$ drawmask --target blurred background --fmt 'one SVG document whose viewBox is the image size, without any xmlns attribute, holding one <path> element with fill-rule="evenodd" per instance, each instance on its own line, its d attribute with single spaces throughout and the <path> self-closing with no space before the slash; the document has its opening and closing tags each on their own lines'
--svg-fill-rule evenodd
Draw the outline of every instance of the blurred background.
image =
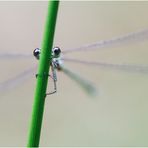
<svg viewBox="0 0 148 148">
<path fill-rule="evenodd" d="M 46 98 L 44 116 L 41 135 L 40 146 L 148 146 L 147 136 L 148 138 L 148 110 L 147 106 L 148 102 L 148 75 L 143 73 L 133 72 L 129 72 L 104 68 L 94 67 L 87 65 L 83 65 L 65 62 L 65 66 L 92 82 L 98 90 L 98 95 L 94 98 L 88 95 L 73 81 L 61 72 L 58 73 L 57 93 Z M 148 21 L 147 17 L 148 11 L 148 2 L 109 2 L 93 1 L 89 2 L 71 1 L 61 1 L 59 7 L 55 36 L 54 45 L 61 47 L 62 50 L 78 47 L 87 44 L 109 39 L 132 32 L 136 32 L 148 28 Z M 0 1 L 0 54 L 7 53 L 31 54 L 34 49 L 41 46 L 47 9 L 48 2 L 44 1 L 8 2 Z M 34 92 L 36 80 L 35 75 L 37 69 L 32 73 L 30 77 L 26 78 L 24 82 L 9 89 L 5 89 L 0 92 L 0 146 L 26 146 L 29 126 L 32 110 Z M 85 52 L 78 52 L 66 54 L 66 57 L 69 57 L 83 60 L 104 62 L 120 64 L 124 63 L 129 64 L 148 65 L 148 60 L 147 56 L 148 52 L 148 42 L 146 40 L 142 42 L 137 41 L 133 43 L 119 46 L 102 48 L 102 50 L 96 50 Z M 36 66 L 38 62 L 33 58 L 22 59 L 0 58 L 1 74 L 0 83 L 16 76 L 27 69 Z M 52 81 L 49 80 L 48 92 L 52 89 Z"/>
</svg>

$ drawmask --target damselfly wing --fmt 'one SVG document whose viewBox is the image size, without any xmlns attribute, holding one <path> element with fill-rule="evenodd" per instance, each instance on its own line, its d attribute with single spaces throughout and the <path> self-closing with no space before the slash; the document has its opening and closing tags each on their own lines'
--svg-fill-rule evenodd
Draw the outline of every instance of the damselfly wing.
<svg viewBox="0 0 148 148">
<path fill-rule="evenodd" d="M 82 64 L 88 66 L 92 65 L 91 66 L 107 68 L 126 71 L 131 72 L 148 73 L 148 65 L 128 64 L 122 64 L 118 63 L 116 64 L 112 63 L 91 61 L 86 61 L 79 59 L 64 57 L 64 55 L 68 55 L 68 53 L 77 52 L 85 52 L 87 51 L 92 52 L 92 51 L 105 49 L 107 50 L 111 49 L 109 47 L 119 46 L 125 44 L 131 44 L 135 42 L 142 42 L 148 39 L 148 29 L 145 29 L 140 31 L 131 33 L 121 36 L 117 37 L 107 40 L 103 40 L 95 43 L 84 45 L 80 47 L 76 48 L 72 48 L 60 51 L 62 52 L 62 56 L 60 59 L 60 61 L 68 62 L 72 62 L 78 64 Z M 13 88 L 18 85 L 24 83 L 25 79 L 32 75 L 35 68 L 33 67 L 34 68 L 29 68 L 23 72 L 17 75 L 17 76 L 0 83 L 0 91 L 8 90 Z M 79 76 L 75 73 L 68 69 L 62 65 L 61 68 L 62 72 L 63 72 L 68 76 L 75 81 L 89 94 L 94 94 L 96 91 L 94 87 L 91 83 L 84 79 L 79 75 Z M 0 59 L 13 59 L 17 60 L 22 59 L 28 59 L 33 58 L 33 54 L 22 54 L 16 53 L 18 54 L 10 53 L 1 53 L 0 55 Z M 56 78 L 54 77 L 55 73 L 53 69 L 53 77 Z M 37 60 L 38 59 L 40 57 L 36 56 Z M 60 57 L 55 57 L 58 58 Z"/>
</svg>

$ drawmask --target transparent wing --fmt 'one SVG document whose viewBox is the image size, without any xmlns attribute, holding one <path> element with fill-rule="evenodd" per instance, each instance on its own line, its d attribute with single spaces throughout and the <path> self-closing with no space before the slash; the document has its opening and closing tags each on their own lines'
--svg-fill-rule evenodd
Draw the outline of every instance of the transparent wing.
<svg viewBox="0 0 148 148">
<path fill-rule="evenodd" d="M 34 75 L 34 70 L 35 72 L 36 67 L 32 67 L 34 68 L 26 69 L 28 70 L 24 71 L 16 76 L 12 78 L 0 83 L 0 93 L 6 92 L 11 90 L 18 86 L 23 84 L 27 79 Z M 61 67 L 63 72 L 72 79 L 76 81 L 88 94 L 94 96 L 96 93 L 97 92 L 95 88 L 91 83 L 86 80 L 85 80 L 80 76 L 76 74 L 64 67 Z"/>
<path fill-rule="evenodd" d="M 139 32 L 134 32 L 113 38 L 112 39 L 99 41 L 95 43 L 84 45 L 80 47 L 76 48 L 65 49 L 65 50 L 61 52 L 64 54 L 70 53 L 72 52 L 87 51 L 91 50 L 92 52 L 92 49 L 101 49 L 103 48 L 121 44 L 121 45 L 129 43 L 138 42 L 143 41 L 148 39 L 148 29 L 144 29 L 146 30 L 137 31 Z M 32 58 L 32 54 L 26 54 L 10 53 L 0 53 L 0 59 L 4 59 L 8 58 L 9 59 L 17 59 L 21 58 L 19 59 L 26 58 Z"/>
<path fill-rule="evenodd" d="M 148 29 L 144 29 L 146 30 L 143 30 L 136 32 L 129 33 L 122 36 L 120 36 L 110 39 L 106 40 L 102 40 L 95 43 L 84 45 L 80 47 L 76 48 L 68 49 L 63 51 L 64 55 L 65 54 L 73 52 L 87 51 L 90 50 L 92 51 L 92 49 L 98 49 L 96 50 L 101 49 L 107 47 L 116 46 L 114 45 L 118 45 L 122 44 L 121 45 L 134 42 L 138 42 L 143 41 L 148 39 Z"/>
<path fill-rule="evenodd" d="M 141 41 L 148 39 L 148 29 L 147 29 L 127 34 L 126 35 L 117 37 L 112 39 L 100 41 L 92 44 L 86 45 L 84 45 L 78 48 L 68 49 L 63 51 L 64 54 L 77 51 L 86 51 L 92 49 L 98 49 L 120 44 L 124 44 L 133 42 L 138 41 L 138 42 Z M 127 64 L 115 64 L 100 62 L 95 62 L 85 61 L 74 59 L 63 58 L 63 60 L 70 62 L 73 62 L 88 65 L 97 66 L 105 68 L 117 69 L 122 70 L 138 72 L 143 73 L 148 73 L 148 66 L 131 65 Z M 4 82 L 1 82 L 0 85 L 0 92 L 13 88 L 19 84 L 20 84 L 25 81 L 28 76 L 32 74 L 33 70 L 33 68 L 32 68 L 23 72 L 15 77 Z M 67 69 L 63 68 L 63 72 L 79 83 L 87 92 L 94 92 L 91 90 L 93 90 L 90 84 L 86 84 L 79 76 L 77 76 L 72 72 Z M 27 54 L 9 53 L 1 53 L 0 55 L 0 59 L 20 59 L 24 58 L 25 59 L 32 58 L 32 54 Z"/>
<path fill-rule="evenodd" d="M 25 54 L 11 53 L 0 53 L 0 59 L 26 59 L 34 57 L 33 56 L 32 54 Z"/>
<path fill-rule="evenodd" d="M 79 75 L 66 68 L 62 66 L 61 65 L 61 70 L 68 76 L 78 84 L 82 87 L 80 88 L 83 88 L 84 91 L 91 96 L 96 96 L 97 95 L 97 91 L 93 84 L 91 83 L 87 80 L 83 78 Z"/>
<path fill-rule="evenodd" d="M 26 70 L 16 76 L 5 81 L 0 83 L 0 93 L 8 91 L 15 88 L 17 86 L 24 83 L 26 80 L 32 76 L 33 76 L 34 72 L 36 68 L 37 67 L 33 67 L 31 68 Z"/>
<path fill-rule="evenodd" d="M 107 68 L 121 70 L 133 72 L 138 72 L 146 74 L 148 73 L 148 66 L 133 65 L 121 64 L 115 64 L 99 62 L 93 62 L 80 60 L 68 58 L 63 58 L 62 60 L 69 62 L 72 62 L 87 65 L 96 66 L 101 68 Z M 32 67 L 32 68 L 26 70 L 14 77 L 5 81 L 0 83 L 0 92 L 5 92 L 15 88 L 17 86 L 22 84 L 30 77 L 34 75 L 34 70 L 35 72 L 36 67 Z M 86 80 L 85 81 L 82 77 L 75 73 L 62 66 L 62 71 L 68 76 L 72 79 L 76 81 L 88 94 L 93 95 L 97 92 L 95 88 L 91 83 Z"/>
<path fill-rule="evenodd" d="M 71 62 L 87 65 L 88 67 L 88 65 L 100 67 L 105 68 L 115 69 L 119 70 L 123 70 L 129 72 L 136 72 L 143 73 L 147 74 L 148 72 L 148 66 L 138 65 L 122 64 L 116 64 L 101 62 L 97 62 L 85 61 L 76 59 L 68 58 L 63 58 L 61 59 L 67 62 Z"/>
</svg>

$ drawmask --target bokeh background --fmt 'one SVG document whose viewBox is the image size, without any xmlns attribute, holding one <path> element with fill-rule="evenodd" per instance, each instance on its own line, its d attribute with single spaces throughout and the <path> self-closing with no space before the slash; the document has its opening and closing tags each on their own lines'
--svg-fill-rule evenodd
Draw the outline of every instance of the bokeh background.
<svg viewBox="0 0 148 148">
<path fill-rule="evenodd" d="M 58 73 L 58 93 L 46 98 L 46 102 L 40 144 L 42 146 L 148 146 L 148 115 L 148 90 L 148 75 L 146 74 L 94 67 L 64 62 L 65 66 L 79 74 L 93 83 L 98 91 L 98 95 L 94 98 L 89 96 L 74 82 L 61 72 Z M 108 39 L 123 35 L 127 33 L 134 32 L 148 28 L 148 21 L 147 17 L 148 11 L 148 2 L 119 2 L 117 1 L 113 2 L 89 1 L 85 2 L 75 1 L 61 1 L 59 7 L 55 36 L 54 45 L 61 47 L 62 50 L 70 48 L 78 47 L 82 45 Z M 5 2 L 0 1 L 0 53 L 10 53 L 31 54 L 35 47 L 41 47 L 43 33 L 48 1 Z M 8 90 L 4 90 L 0 92 L 0 146 L 26 146 L 29 126 L 32 110 L 33 98 L 35 86 L 35 70 L 29 78 L 19 85 Z M 133 64 L 148 65 L 148 43 L 146 39 L 144 42 L 135 42 L 131 44 L 116 46 L 118 47 L 107 47 L 100 50 L 95 50 L 88 52 L 71 53 L 66 55 L 68 57 L 92 61 L 99 61 L 120 64 L 124 63 Z M 29 59 L 0 59 L 0 83 L 14 77 L 28 68 L 37 65 L 37 61 L 33 57 Z M 48 91 L 52 88 L 52 82 L 50 79 Z"/>
</svg>

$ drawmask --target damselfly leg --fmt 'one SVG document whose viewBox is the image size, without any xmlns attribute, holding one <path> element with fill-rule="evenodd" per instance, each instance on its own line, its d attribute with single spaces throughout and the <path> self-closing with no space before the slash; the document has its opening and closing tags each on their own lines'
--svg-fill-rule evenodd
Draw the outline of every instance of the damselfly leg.
<svg viewBox="0 0 148 148">
<path fill-rule="evenodd" d="M 57 88 L 56 84 L 57 80 L 56 69 L 54 62 L 52 62 L 51 65 L 52 76 L 50 76 L 53 80 L 54 87 L 54 91 L 53 91 L 45 94 L 48 95 L 49 95 L 53 94 L 57 92 Z"/>
</svg>

